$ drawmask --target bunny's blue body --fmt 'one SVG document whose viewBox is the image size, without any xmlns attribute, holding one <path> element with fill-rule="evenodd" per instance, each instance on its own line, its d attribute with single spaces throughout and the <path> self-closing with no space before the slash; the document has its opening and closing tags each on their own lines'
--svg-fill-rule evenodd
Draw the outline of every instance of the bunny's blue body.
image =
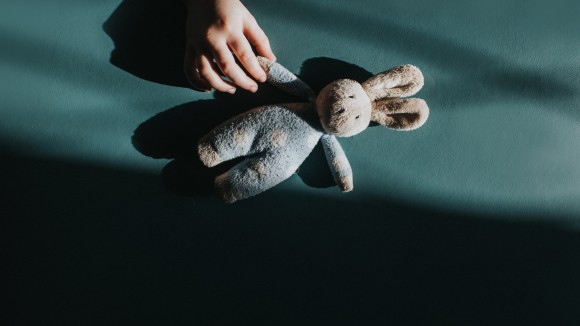
<svg viewBox="0 0 580 326">
<path fill-rule="evenodd" d="M 248 157 L 216 180 L 216 186 L 218 191 L 226 201 L 231 202 L 258 194 L 276 185 L 291 176 L 299 167 L 322 138 L 325 151 L 332 161 L 336 161 L 335 177 L 346 177 L 352 173 L 348 161 L 339 163 L 336 159 L 341 160 L 347 160 L 334 136 L 326 134 L 321 127 L 312 103 L 293 103 L 291 104 L 280 104 L 256 108 L 234 118 L 217 127 L 201 139 L 199 144 L 200 152 L 205 154 L 204 157 L 211 157 L 213 160 L 205 160 L 206 165 L 213 166 L 222 162 L 243 156 Z"/>
</svg>

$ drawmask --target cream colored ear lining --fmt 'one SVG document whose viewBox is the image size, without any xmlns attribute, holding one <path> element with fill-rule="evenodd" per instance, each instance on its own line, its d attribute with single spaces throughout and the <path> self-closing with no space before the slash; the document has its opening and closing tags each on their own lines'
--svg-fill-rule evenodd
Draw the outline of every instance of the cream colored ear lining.
<svg viewBox="0 0 580 326">
<path fill-rule="evenodd" d="M 373 102 L 373 108 L 371 120 L 392 129 L 399 130 L 411 130 L 416 129 L 423 125 L 427 119 L 429 114 L 428 106 L 424 100 L 416 98 L 408 98 L 406 99 L 386 99 Z"/>
<path fill-rule="evenodd" d="M 423 87 L 424 81 L 422 73 L 417 67 L 410 65 L 404 65 L 396 67 L 374 76 L 362 84 L 363 87 L 371 99 L 374 100 L 385 98 L 402 97 L 411 96 L 418 92 Z"/>
</svg>

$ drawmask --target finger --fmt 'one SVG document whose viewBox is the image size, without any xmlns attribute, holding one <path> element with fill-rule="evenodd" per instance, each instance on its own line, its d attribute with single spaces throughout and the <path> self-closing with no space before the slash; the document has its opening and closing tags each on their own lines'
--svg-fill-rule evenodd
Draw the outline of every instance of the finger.
<svg viewBox="0 0 580 326">
<path fill-rule="evenodd" d="M 275 61 L 276 57 L 271 49 L 269 40 L 266 35 L 263 31 L 255 21 L 248 23 L 244 33 L 250 44 L 254 46 L 258 54 L 263 56 L 270 60 Z"/>
<path fill-rule="evenodd" d="M 231 40 L 229 44 L 234 53 L 239 60 L 248 72 L 257 80 L 261 82 L 265 81 L 267 77 L 263 69 L 260 65 L 250 45 L 246 39 L 243 35 L 239 35 L 241 36 Z"/>
<path fill-rule="evenodd" d="M 220 70 L 235 84 L 249 91 L 254 92 L 257 90 L 257 85 L 255 81 L 248 77 L 235 61 L 233 55 L 225 43 L 221 45 L 217 46 L 214 45 L 214 55 L 217 64 Z"/>
<path fill-rule="evenodd" d="M 188 49 L 185 54 L 184 61 L 184 73 L 190 85 L 195 89 L 202 91 L 211 91 L 211 86 L 201 78 L 197 66 L 197 61 L 196 56 L 193 50 Z"/>
<path fill-rule="evenodd" d="M 223 80 L 220 76 L 217 69 L 212 61 L 204 54 L 198 55 L 198 68 L 200 72 L 201 77 L 210 85 L 217 90 L 223 92 L 227 92 L 231 94 L 235 92 L 236 88 L 232 85 Z"/>
</svg>

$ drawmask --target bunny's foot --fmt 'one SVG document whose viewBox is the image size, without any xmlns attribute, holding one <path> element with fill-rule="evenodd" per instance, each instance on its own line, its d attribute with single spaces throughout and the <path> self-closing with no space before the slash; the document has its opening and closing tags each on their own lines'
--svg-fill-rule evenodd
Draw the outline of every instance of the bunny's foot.
<svg viewBox="0 0 580 326">
<path fill-rule="evenodd" d="M 337 183 L 342 192 L 349 192 L 353 190 L 353 179 L 352 174 L 347 176 L 341 177 L 338 181 L 337 179 Z"/>
<path fill-rule="evenodd" d="M 231 184 L 230 184 L 227 171 L 226 173 L 219 175 L 215 180 L 215 188 L 218 195 L 221 198 L 227 203 L 233 203 L 238 199 Z"/>
<path fill-rule="evenodd" d="M 200 159 L 203 163 L 205 165 L 208 167 L 212 167 L 222 162 L 222 159 L 216 150 L 208 143 L 200 143 L 198 147 L 198 154 Z"/>
</svg>

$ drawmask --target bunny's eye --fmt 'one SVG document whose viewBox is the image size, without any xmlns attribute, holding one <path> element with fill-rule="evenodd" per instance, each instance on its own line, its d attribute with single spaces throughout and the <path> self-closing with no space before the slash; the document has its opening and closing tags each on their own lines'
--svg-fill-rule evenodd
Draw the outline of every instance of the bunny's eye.
<svg viewBox="0 0 580 326">
<path fill-rule="evenodd" d="M 355 96 L 354 95 L 350 95 L 349 98 L 355 98 Z"/>
<path fill-rule="evenodd" d="M 356 119 L 359 119 L 360 115 L 358 115 L 354 118 Z"/>
</svg>

